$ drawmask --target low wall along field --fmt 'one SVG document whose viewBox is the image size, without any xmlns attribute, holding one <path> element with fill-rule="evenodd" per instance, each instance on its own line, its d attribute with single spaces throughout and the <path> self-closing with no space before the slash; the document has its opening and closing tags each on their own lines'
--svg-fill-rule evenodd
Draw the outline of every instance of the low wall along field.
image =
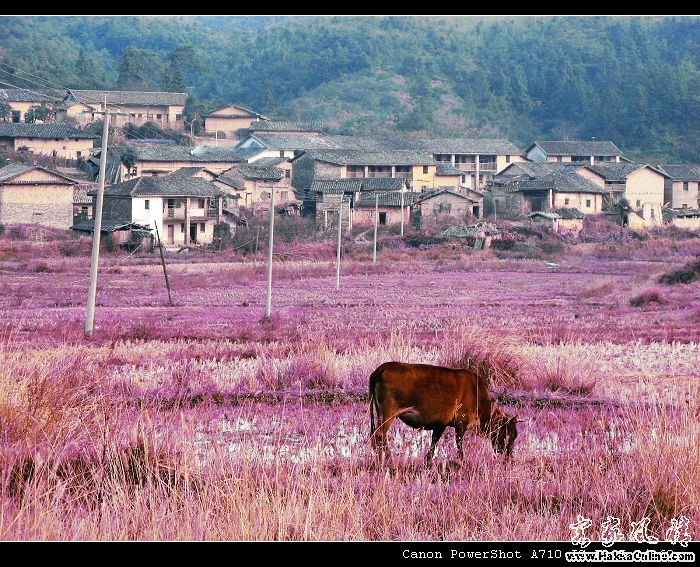
<svg viewBox="0 0 700 567">
<path fill-rule="evenodd" d="M 272 319 L 264 322 L 265 272 L 262 244 L 259 257 L 208 253 L 166 255 L 175 306 L 170 308 L 157 255 L 104 254 L 101 262 L 94 338 L 82 339 L 90 249 L 77 242 L 31 242 L 4 235 L 0 248 L 0 539 L 451 540 L 569 540 L 578 514 L 600 527 L 608 515 L 620 518 L 623 533 L 647 516 L 650 531 L 662 540 L 672 520 L 685 515 L 695 540 L 700 534 L 700 368 L 700 280 L 659 284 L 658 277 L 691 264 L 700 252 L 700 239 L 659 239 L 634 242 L 567 244 L 544 256 L 487 250 L 476 252 L 459 245 L 437 244 L 426 249 L 399 246 L 393 237 L 382 242 L 376 266 L 371 263 L 371 243 L 344 242 L 340 292 L 336 292 L 332 245 L 280 243 L 275 260 Z M 470 367 L 483 372 L 503 409 L 522 418 L 512 461 L 496 457 L 487 438 L 466 436 L 464 461 L 458 462 L 452 429 L 442 437 L 431 469 L 422 464 L 431 436 L 396 421 L 388 435 L 395 463 L 391 475 L 374 457 L 369 443 L 368 376 L 379 364 L 390 360 Z"/>
</svg>

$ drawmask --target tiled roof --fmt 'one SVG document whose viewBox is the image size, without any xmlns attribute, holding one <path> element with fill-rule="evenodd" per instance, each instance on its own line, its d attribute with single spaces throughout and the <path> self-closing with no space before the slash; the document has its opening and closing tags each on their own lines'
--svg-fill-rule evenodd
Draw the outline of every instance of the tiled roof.
<svg viewBox="0 0 700 567">
<path fill-rule="evenodd" d="M 170 177 L 192 177 L 201 171 L 206 169 L 203 167 L 193 166 L 189 166 L 191 167 L 186 167 L 180 168 L 176 170 L 169 174 Z"/>
<path fill-rule="evenodd" d="M 0 182 L 5 181 L 20 174 L 33 169 L 33 167 L 20 164 L 10 164 L 0 169 Z"/>
<path fill-rule="evenodd" d="M 545 218 L 549 220 L 555 220 L 561 218 L 557 213 L 551 212 L 540 211 L 536 211 L 529 214 L 528 217 L 532 218 L 533 217 L 541 217 Z"/>
<path fill-rule="evenodd" d="M 153 145 L 151 146 L 134 146 L 133 148 L 139 161 L 158 161 L 171 162 L 175 161 L 194 162 L 223 162 L 238 163 L 244 160 L 233 148 L 223 147 L 199 146 L 193 148 L 174 145 Z"/>
<path fill-rule="evenodd" d="M 494 177 L 495 181 L 504 178 L 509 178 L 520 175 L 526 175 L 532 177 L 537 177 L 556 172 L 565 172 L 577 168 L 583 167 L 587 164 L 582 164 L 571 162 L 517 162 L 511 164 Z"/>
<path fill-rule="evenodd" d="M 420 194 L 417 194 L 418 196 L 414 203 L 419 203 L 431 199 L 440 195 L 447 194 L 453 195 L 468 201 L 473 202 L 472 199 L 465 196 L 450 189 L 441 189 L 439 190 L 431 191 L 427 191 Z"/>
<path fill-rule="evenodd" d="M 211 183 L 201 178 L 167 175 L 160 177 L 138 177 L 128 181 L 112 185 L 105 188 L 105 196 L 185 196 L 204 197 L 211 196 L 215 197 L 224 194 Z M 90 191 L 88 195 L 94 195 L 95 191 Z"/>
<path fill-rule="evenodd" d="M 436 165 L 436 161 L 427 152 L 421 151 L 399 150 L 401 151 L 383 150 L 313 150 L 307 152 L 313 159 L 339 165 L 374 165 L 379 166 L 402 165 Z"/>
<path fill-rule="evenodd" d="M 5 102 L 24 102 L 49 103 L 61 100 L 66 94 L 64 90 L 44 89 L 38 88 L 29 90 L 18 88 L 9 88 L 7 89 L 0 89 L 0 101 Z"/>
<path fill-rule="evenodd" d="M 558 209 L 554 211 L 560 218 L 568 220 L 579 219 L 583 219 L 585 216 L 583 212 L 576 208 L 572 207 L 564 207 Z"/>
<path fill-rule="evenodd" d="M 268 149 L 273 150 L 304 150 L 327 149 L 338 149 L 338 144 L 332 137 L 323 135 L 312 134 L 254 133 L 254 137 Z"/>
<path fill-rule="evenodd" d="M 462 171 L 457 168 L 450 163 L 438 162 L 436 176 L 462 176 Z"/>
<path fill-rule="evenodd" d="M 696 217 L 700 216 L 700 209 L 694 208 L 677 209 L 673 209 L 665 208 L 662 212 L 663 219 L 666 221 L 669 221 L 677 217 L 683 218 L 684 217 Z"/>
<path fill-rule="evenodd" d="M 436 154 L 465 154 L 472 155 L 476 154 L 495 155 L 520 155 L 522 151 L 508 140 L 504 139 L 476 138 L 399 138 L 390 142 L 394 149 L 407 149 L 424 150 Z"/>
<path fill-rule="evenodd" d="M 158 92 L 128 91 L 109 91 L 87 90 L 79 90 L 71 89 L 70 92 L 78 102 L 94 104 L 103 104 L 106 94 L 108 104 L 123 105 L 145 105 L 164 106 L 175 105 L 184 106 L 188 93 Z"/>
<path fill-rule="evenodd" d="M 610 141 L 603 141 L 594 140 L 590 141 L 537 141 L 526 151 L 530 151 L 534 146 L 539 146 L 545 154 L 555 156 L 582 156 L 588 156 L 592 155 L 599 156 L 621 156 L 622 152 Z"/>
<path fill-rule="evenodd" d="M 62 124 L 11 123 L 0 123 L 0 137 L 19 138 L 61 139 L 72 139 L 76 138 L 83 139 L 93 139 L 98 137 L 87 132 Z"/>
<path fill-rule="evenodd" d="M 375 178 L 362 178 L 362 191 L 373 191 L 377 190 L 384 191 L 397 191 L 406 186 L 407 180 L 403 178 L 396 178 L 379 177 Z"/>
<path fill-rule="evenodd" d="M 659 165 L 658 168 L 664 172 L 670 177 L 675 180 L 682 181 L 693 181 L 700 180 L 700 166 L 676 165 Z"/>
<path fill-rule="evenodd" d="M 269 132 L 323 132 L 323 124 L 320 122 L 283 121 L 256 121 L 250 125 L 249 130 L 256 132 L 264 131 Z"/>
<path fill-rule="evenodd" d="M 125 220 L 102 219 L 101 228 L 100 232 L 113 232 L 122 229 L 129 229 L 141 231 L 148 231 L 152 230 L 150 227 L 138 224 Z M 91 219 L 72 226 L 71 228 L 78 231 L 87 232 L 94 232 L 95 219 Z"/>
<path fill-rule="evenodd" d="M 392 191 L 394 192 L 380 193 L 378 195 L 378 206 L 391 207 L 401 207 L 401 191 Z M 371 208 L 375 206 L 375 193 L 362 193 L 360 199 L 355 203 L 355 207 L 364 208 Z M 411 206 L 417 199 L 419 195 L 418 193 L 404 192 L 404 206 Z"/>
<path fill-rule="evenodd" d="M 508 192 L 543 191 L 547 191 L 551 190 L 563 193 L 580 193 L 603 194 L 607 191 L 600 187 L 588 179 L 572 171 L 560 171 L 554 172 L 532 179 L 515 180 L 508 188 Z"/>
<path fill-rule="evenodd" d="M 269 181 L 278 181 L 284 177 L 284 171 L 275 167 L 258 167 L 253 164 L 242 164 L 235 170 L 238 174 L 246 179 Z"/>
<path fill-rule="evenodd" d="M 220 182 L 228 186 L 238 190 L 242 190 L 245 189 L 245 184 L 243 180 L 238 178 L 231 177 L 223 174 L 219 176 L 214 180 Z"/>
<path fill-rule="evenodd" d="M 652 167 L 643 164 L 628 162 L 622 162 L 618 163 L 611 163 L 591 165 L 586 166 L 587 169 L 599 175 L 609 181 L 624 181 L 628 176 L 636 171 L 645 167 Z"/>
<path fill-rule="evenodd" d="M 363 179 L 351 179 L 344 178 L 340 179 L 334 179 L 330 180 L 318 179 L 313 180 L 310 188 L 310 192 L 321 193 L 357 192 L 361 190 Z"/>
<path fill-rule="evenodd" d="M 247 163 L 255 167 L 275 167 L 287 161 L 287 158 L 279 157 L 264 157 Z"/>
</svg>

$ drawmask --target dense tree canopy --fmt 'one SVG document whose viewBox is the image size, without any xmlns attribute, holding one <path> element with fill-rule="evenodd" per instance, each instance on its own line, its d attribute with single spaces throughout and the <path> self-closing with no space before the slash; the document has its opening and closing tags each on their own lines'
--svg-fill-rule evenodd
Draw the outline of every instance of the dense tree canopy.
<svg viewBox="0 0 700 567">
<path fill-rule="evenodd" d="M 288 119 L 324 120 L 333 130 L 344 133 L 384 133 L 395 130 L 443 135 L 503 135 L 524 146 L 535 138 L 611 138 L 629 155 L 643 159 L 700 162 L 700 42 L 700 19 L 687 17 L 667 18 L 418 18 L 396 17 L 366 18 L 58 17 L 0 17 L 0 39 L 6 64 L 68 87 L 188 89 L 208 108 L 233 101 Z M 0 79 L 18 85 L 28 76 L 0 64 Z"/>
</svg>

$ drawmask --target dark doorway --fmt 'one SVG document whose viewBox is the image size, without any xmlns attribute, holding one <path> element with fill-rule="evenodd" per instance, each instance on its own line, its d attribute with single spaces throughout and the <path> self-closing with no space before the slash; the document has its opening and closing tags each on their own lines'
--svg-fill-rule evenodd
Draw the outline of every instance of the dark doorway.
<svg viewBox="0 0 700 567">
<path fill-rule="evenodd" d="M 480 207 L 478 206 L 474 206 L 473 209 L 473 216 L 476 218 L 480 218 Z"/>
<path fill-rule="evenodd" d="M 19 123 L 21 118 L 21 113 L 18 111 L 13 110 L 12 113 L 12 122 L 15 123 Z"/>
<path fill-rule="evenodd" d="M 190 225 L 190 242 L 192 243 L 196 243 L 197 241 L 197 224 L 196 223 Z"/>
<path fill-rule="evenodd" d="M 387 213 L 385 212 L 380 212 L 379 215 L 379 224 L 382 225 L 386 225 L 387 223 Z"/>
</svg>

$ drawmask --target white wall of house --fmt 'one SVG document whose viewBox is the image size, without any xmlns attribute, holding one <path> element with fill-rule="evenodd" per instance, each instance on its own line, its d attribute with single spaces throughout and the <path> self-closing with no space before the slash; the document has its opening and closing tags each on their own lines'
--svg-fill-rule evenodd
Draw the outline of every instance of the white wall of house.
<svg viewBox="0 0 700 567">
<path fill-rule="evenodd" d="M 132 207 L 132 222 L 152 227 L 155 231 L 156 225 L 161 238 L 165 242 L 165 236 L 163 232 L 163 198 L 158 196 L 150 196 L 148 197 L 134 197 L 131 199 Z M 146 203 L 148 200 L 148 209 L 146 209 Z"/>
<path fill-rule="evenodd" d="M 560 193 L 558 192 L 554 194 L 554 208 L 571 207 L 576 208 L 585 214 L 595 214 L 601 212 L 602 208 L 602 195 L 590 193 Z"/>
</svg>

